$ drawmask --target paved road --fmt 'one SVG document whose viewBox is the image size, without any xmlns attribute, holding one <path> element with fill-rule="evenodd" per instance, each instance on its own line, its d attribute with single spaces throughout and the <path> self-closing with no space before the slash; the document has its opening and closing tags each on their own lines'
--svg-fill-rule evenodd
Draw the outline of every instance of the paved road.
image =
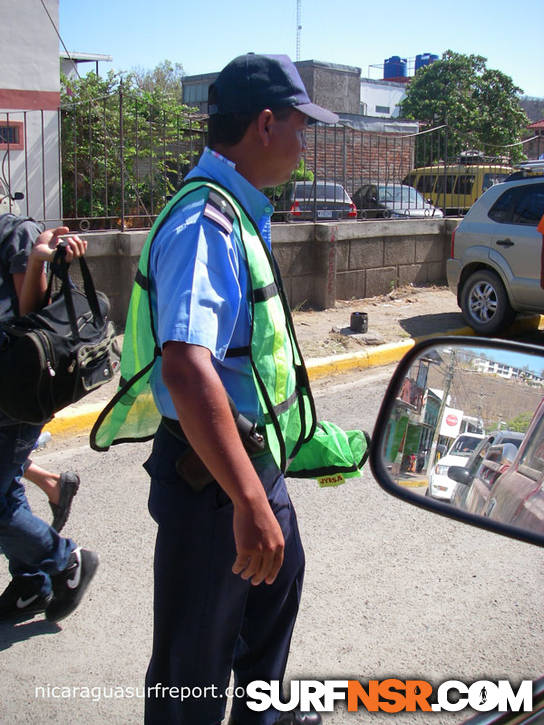
<svg viewBox="0 0 544 725">
<path fill-rule="evenodd" d="M 297 510 L 308 561 L 302 610 L 296 627 L 287 674 L 289 678 L 345 678 L 419 677 L 437 682 L 455 677 L 468 682 L 484 678 L 531 679 L 544 672 L 542 653 L 543 630 L 541 612 L 543 584 L 542 551 L 423 512 L 385 495 L 366 470 L 365 476 L 336 489 L 319 489 L 313 481 L 291 481 L 290 488 Z M 100 552 L 101 566 L 87 598 L 77 611 L 57 627 L 39 618 L 15 627 L 0 626 L 2 673 L 0 684 L 0 723 L 36 723 L 133 725 L 142 721 L 142 699 L 118 688 L 141 688 L 151 642 L 152 553 L 155 528 L 146 512 L 147 478 L 141 466 L 149 444 L 121 446 L 107 455 L 90 451 L 82 438 L 66 444 L 55 444 L 36 456 L 40 462 L 60 470 L 71 466 L 81 473 L 83 482 L 67 530 L 78 542 Z M 371 429 L 391 370 L 384 368 L 321 383 L 316 390 L 319 416 L 344 424 Z M 460 715 L 405 715 L 394 715 L 394 725 L 407 725 L 425 720 L 434 725 L 461 721 Z M 370 722 L 370 716 L 362 712 L 349 716 L 340 709 L 324 721 L 329 725 Z M 31 487 L 32 505 L 47 516 L 43 495 Z M 106 688 L 80 691 L 79 697 L 53 687 Z M 8 582 L 7 568 L 1 560 L 0 582 Z M 393 723 L 390 715 L 377 715 L 371 721 Z"/>
</svg>

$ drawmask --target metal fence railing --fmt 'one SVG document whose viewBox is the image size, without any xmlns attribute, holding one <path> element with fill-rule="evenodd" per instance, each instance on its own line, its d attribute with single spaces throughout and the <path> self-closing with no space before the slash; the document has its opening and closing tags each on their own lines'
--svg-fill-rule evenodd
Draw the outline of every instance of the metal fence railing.
<svg viewBox="0 0 544 725">
<path fill-rule="evenodd" d="M 171 115 L 138 98 L 123 92 L 122 85 L 117 92 L 91 102 L 64 105 L 60 111 L 0 112 L 0 212 L 12 210 L 46 221 L 62 220 L 74 230 L 148 228 L 194 164 L 206 143 L 206 116 L 193 114 Z M 362 130 L 344 123 L 331 127 L 315 124 L 307 132 L 307 147 L 301 165 L 290 183 L 265 191 L 274 199 L 276 221 L 429 217 L 463 213 L 488 186 L 504 179 L 513 169 L 509 157 L 510 148 L 492 149 L 493 155 L 472 149 L 445 126 L 412 134 L 391 133 Z M 25 199 L 13 199 L 17 193 Z"/>
</svg>

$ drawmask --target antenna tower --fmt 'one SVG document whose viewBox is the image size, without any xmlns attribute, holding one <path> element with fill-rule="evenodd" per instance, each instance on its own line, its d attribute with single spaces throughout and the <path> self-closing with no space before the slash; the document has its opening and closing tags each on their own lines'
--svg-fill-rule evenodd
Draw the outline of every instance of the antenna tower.
<svg viewBox="0 0 544 725">
<path fill-rule="evenodd" d="M 302 28 L 301 19 L 301 0 L 297 0 L 297 22 L 296 45 L 296 61 L 300 61 L 300 55 L 301 33 Z"/>
</svg>

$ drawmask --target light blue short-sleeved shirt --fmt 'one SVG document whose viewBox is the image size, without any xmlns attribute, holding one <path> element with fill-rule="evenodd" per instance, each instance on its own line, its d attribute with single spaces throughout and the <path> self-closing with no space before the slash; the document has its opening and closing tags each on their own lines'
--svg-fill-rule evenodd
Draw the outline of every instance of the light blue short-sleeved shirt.
<svg viewBox="0 0 544 725">
<path fill-rule="evenodd" d="M 226 357 L 227 349 L 248 346 L 250 334 L 250 310 L 247 266 L 235 231 L 229 234 L 218 224 L 203 214 L 209 190 L 204 188 L 189 194 L 170 214 L 156 235 L 151 250 L 149 270 L 151 299 L 156 332 L 161 347 L 168 341 L 179 341 L 202 346 L 210 350 L 214 366 L 227 390 L 242 413 L 253 420 L 258 420 L 261 414 L 248 357 Z M 274 208 L 265 196 L 237 172 L 233 163 L 210 149 L 205 150 L 197 165 L 186 178 L 205 177 L 218 182 L 232 192 L 255 222 L 269 248 L 271 243 L 270 218 Z M 173 402 L 162 380 L 160 357 L 152 372 L 151 385 L 157 406 L 162 415 L 177 419 Z"/>
</svg>

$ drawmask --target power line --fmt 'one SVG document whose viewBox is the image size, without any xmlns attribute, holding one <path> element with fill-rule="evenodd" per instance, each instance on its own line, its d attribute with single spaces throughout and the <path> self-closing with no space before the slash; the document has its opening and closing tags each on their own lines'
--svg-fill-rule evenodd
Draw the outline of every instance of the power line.
<svg viewBox="0 0 544 725">
<path fill-rule="evenodd" d="M 79 78 L 81 79 L 80 75 L 77 68 L 77 63 L 75 63 L 71 56 L 71 55 L 66 46 L 55 23 L 52 18 L 45 4 L 45 0 L 41 0 L 42 6 L 48 17 L 50 22 L 54 29 L 69 59 L 72 63 L 76 73 Z"/>
</svg>

